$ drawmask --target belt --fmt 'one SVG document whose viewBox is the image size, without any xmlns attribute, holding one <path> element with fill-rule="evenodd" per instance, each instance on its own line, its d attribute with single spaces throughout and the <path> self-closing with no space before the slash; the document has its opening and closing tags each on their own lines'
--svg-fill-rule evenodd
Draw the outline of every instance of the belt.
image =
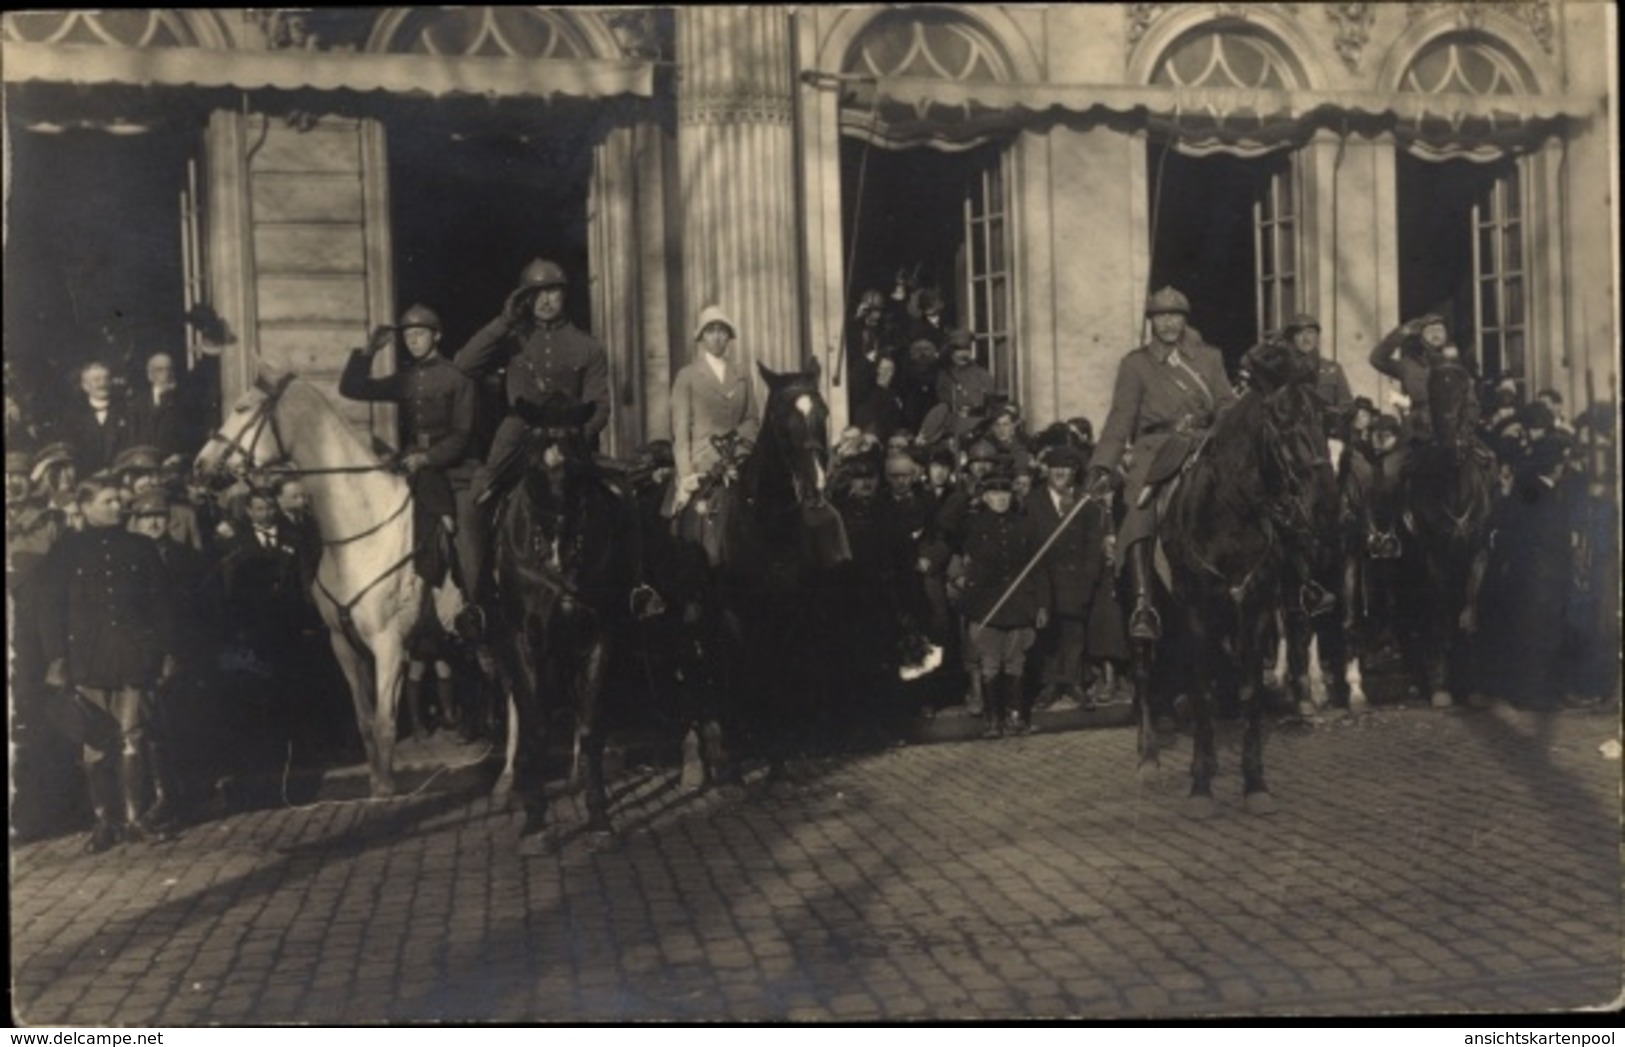
<svg viewBox="0 0 1625 1047">
<path fill-rule="evenodd" d="M 1161 422 L 1150 424 L 1138 430 L 1136 438 L 1173 432 L 1181 431 L 1181 422 Z M 1189 420 L 1188 427 L 1182 431 L 1192 434 L 1198 434 L 1211 427 L 1211 418 L 1207 416 L 1185 416 Z"/>
</svg>

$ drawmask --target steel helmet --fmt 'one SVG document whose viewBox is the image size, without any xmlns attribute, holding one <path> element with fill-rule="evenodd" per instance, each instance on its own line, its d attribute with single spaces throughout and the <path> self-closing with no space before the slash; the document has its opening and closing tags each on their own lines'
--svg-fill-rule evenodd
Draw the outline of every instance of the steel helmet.
<svg viewBox="0 0 1625 1047">
<path fill-rule="evenodd" d="M 439 333 L 442 329 L 441 322 L 437 314 L 431 309 L 421 304 L 413 304 L 401 314 L 397 326 L 403 330 L 411 328 L 426 328 Z"/>
<path fill-rule="evenodd" d="M 1321 331 L 1321 326 L 1317 318 L 1311 314 L 1305 313 L 1300 313 L 1293 316 L 1284 327 L 1281 333 L 1283 337 L 1290 338 L 1301 330 L 1311 329 Z"/>
<path fill-rule="evenodd" d="M 520 275 L 520 286 L 524 288 L 541 288 L 566 286 L 568 281 L 563 269 L 553 261 L 537 258 L 526 265 Z"/>
<path fill-rule="evenodd" d="M 1170 286 L 1156 291 L 1148 298 L 1145 308 L 1145 315 L 1149 317 L 1161 314 L 1177 313 L 1189 316 L 1190 306 L 1188 299 L 1181 293 Z"/>
</svg>

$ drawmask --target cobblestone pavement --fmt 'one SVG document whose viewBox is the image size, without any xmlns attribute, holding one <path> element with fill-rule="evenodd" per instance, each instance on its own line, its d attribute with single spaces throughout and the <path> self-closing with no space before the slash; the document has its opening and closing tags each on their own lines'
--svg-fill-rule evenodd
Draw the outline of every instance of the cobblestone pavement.
<svg viewBox="0 0 1625 1047">
<path fill-rule="evenodd" d="M 1597 750 L 1618 732 L 1619 708 L 1551 713 L 1385 708 L 1358 717 L 1276 726 L 1265 751 L 1280 812 L 1262 819 L 1241 809 L 1234 733 L 1222 732 L 1218 816 L 1195 822 L 1183 813 L 1188 738 L 1175 740 L 1158 777 L 1135 775 L 1132 730 L 1115 728 L 895 749 L 797 764 L 791 785 L 681 794 L 673 767 L 628 767 L 612 783 L 620 834 L 610 842 L 577 836 L 548 858 L 516 853 L 517 818 L 483 792 L 485 776 L 457 771 L 407 799 L 259 810 L 200 825 L 173 843 L 83 857 L 75 835 L 13 848 L 11 890 L 14 1018 L 29 1024 L 175 1025 L 301 1022 L 987 1019 L 1568 1009 L 1611 1002 L 1621 988 L 1620 764 Z"/>
</svg>

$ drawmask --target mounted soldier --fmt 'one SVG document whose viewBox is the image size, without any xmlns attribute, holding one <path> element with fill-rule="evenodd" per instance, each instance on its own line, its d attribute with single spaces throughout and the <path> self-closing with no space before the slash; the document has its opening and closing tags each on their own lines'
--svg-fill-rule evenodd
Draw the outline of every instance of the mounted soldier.
<svg viewBox="0 0 1625 1047">
<path fill-rule="evenodd" d="M 1132 638 L 1155 641 L 1161 637 L 1161 624 L 1153 605 L 1153 544 L 1156 527 L 1156 510 L 1148 489 L 1174 476 L 1202 441 L 1217 414 L 1236 400 L 1219 351 L 1202 343 L 1188 326 L 1190 306 L 1185 296 L 1169 286 L 1150 295 L 1144 312 L 1152 327 L 1152 341 L 1126 354 L 1119 367 L 1110 412 L 1089 464 L 1091 493 L 1104 496 L 1129 450 L 1133 450 L 1125 485 L 1126 510 L 1116 542 L 1129 569 L 1136 599 L 1128 627 Z"/>
<path fill-rule="evenodd" d="M 519 285 L 507 298 L 502 314 L 482 328 L 455 354 L 454 365 L 471 377 L 491 367 L 506 366 L 505 382 L 510 409 L 523 400 L 535 405 L 561 394 L 577 402 L 594 404 L 594 412 L 582 428 L 589 451 L 598 450 L 599 435 L 608 425 L 611 410 L 607 353 L 599 340 L 575 327 L 563 314 L 568 282 L 563 269 L 554 262 L 536 258 L 522 270 Z M 518 470 L 526 426 L 518 414 L 510 413 L 497 429 L 485 464 L 475 472 L 472 492 L 476 505 L 489 501 Z"/>
<path fill-rule="evenodd" d="M 395 403 L 401 411 L 403 449 L 397 464 L 407 473 L 416 508 L 415 533 L 423 537 L 436 524 L 457 540 L 457 556 L 463 588 L 471 585 L 477 565 L 470 538 L 461 533 L 467 528 L 471 505 L 470 480 L 475 465 L 467 454 L 474 421 L 475 384 L 438 352 L 442 324 L 434 311 L 419 303 L 402 312 L 397 327 L 375 329 L 368 348 L 353 350 L 339 382 L 339 394 L 352 400 Z M 382 378 L 371 377 L 372 357 L 393 343 L 396 330 L 400 332 L 407 359 L 398 372 Z M 436 587 L 442 586 L 447 565 L 438 540 L 423 542 L 418 543 L 426 549 L 426 580 Z"/>
</svg>

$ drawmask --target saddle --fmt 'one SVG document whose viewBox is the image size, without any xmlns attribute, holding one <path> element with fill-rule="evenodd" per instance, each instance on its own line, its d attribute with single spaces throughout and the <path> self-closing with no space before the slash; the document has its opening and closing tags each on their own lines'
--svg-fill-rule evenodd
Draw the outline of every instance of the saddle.
<svg viewBox="0 0 1625 1047">
<path fill-rule="evenodd" d="M 1159 489 L 1169 481 L 1177 477 L 1200 452 L 1208 439 L 1206 434 L 1199 435 L 1187 432 L 1176 432 L 1169 435 L 1167 440 L 1161 444 L 1147 472 L 1144 484 L 1137 500 L 1137 506 L 1143 508 L 1160 496 Z"/>
</svg>

